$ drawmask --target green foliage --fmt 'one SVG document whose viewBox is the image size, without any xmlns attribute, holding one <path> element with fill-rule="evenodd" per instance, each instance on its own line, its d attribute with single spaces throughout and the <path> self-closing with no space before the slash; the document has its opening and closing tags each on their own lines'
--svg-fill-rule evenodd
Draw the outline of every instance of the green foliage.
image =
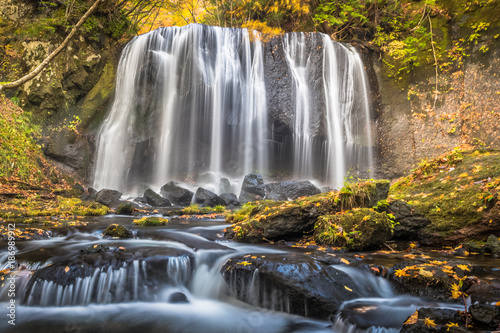
<svg viewBox="0 0 500 333">
<path fill-rule="evenodd" d="M 247 219 L 256 206 L 256 204 L 250 202 L 244 204 L 241 209 L 238 210 L 233 213 L 229 214 L 226 215 L 226 221 L 230 223 L 235 223 L 243 221 Z"/>
<path fill-rule="evenodd" d="M 170 221 L 166 218 L 154 217 L 142 217 L 144 218 L 134 220 L 133 223 L 133 224 L 145 226 L 160 226 L 164 225 Z"/>
<path fill-rule="evenodd" d="M 181 214 L 190 215 L 203 214 L 218 213 L 222 213 L 226 211 L 225 207 L 221 205 L 217 205 L 214 207 L 201 207 L 197 204 L 193 204 L 189 206 L 184 208 L 180 211 Z"/>
</svg>

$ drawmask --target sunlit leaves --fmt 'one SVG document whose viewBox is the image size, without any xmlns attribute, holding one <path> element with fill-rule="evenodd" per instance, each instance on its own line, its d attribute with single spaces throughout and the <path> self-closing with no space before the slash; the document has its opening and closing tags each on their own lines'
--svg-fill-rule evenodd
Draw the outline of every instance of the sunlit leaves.
<svg viewBox="0 0 500 333">
<path fill-rule="evenodd" d="M 458 323 L 454 323 L 450 322 L 447 324 L 446 323 L 447 329 L 447 331 L 451 331 L 449 330 L 453 327 L 459 327 Z"/>
<path fill-rule="evenodd" d="M 434 320 L 429 319 L 431 318 L 426 317 L 424 321 L 425 326 L 434 328 L 435 327 L 437 326 L 435 322 L 434 321 Z"/>
<path fill-rule="evenodd" d="M 412 325 L 416 323 L 417 323 L 418 319 L 418 310 L 416 310 L 404 323 L 404 325 Z"/>
</svg>

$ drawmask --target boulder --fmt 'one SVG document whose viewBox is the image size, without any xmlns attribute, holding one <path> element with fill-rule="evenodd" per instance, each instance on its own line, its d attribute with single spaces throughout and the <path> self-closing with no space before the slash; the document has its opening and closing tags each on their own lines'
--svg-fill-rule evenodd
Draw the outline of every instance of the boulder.
<svg viewBox="0 0 500 333">
<path fill-rule="evenodd" d="M 170 294 L 168 298 L 168 303 L 179 304 L 185 303 L 189 303 L 189 302 L 185 294 L 181 292 L 175 292 L 171 294 Z"/>
<path fill-rule="evenodd" d="M 303 256 L 276 254 L 267 254 L 263 256 L 259 255 L 243 257 L 236 257 L 228 260 L 220 271 L 229 288 L 238 299 L 255 306 L 310 317 L 325 319 L 334 314 L 340 309 L 341 304 L 345 301 L 359 297 L 363 294 L 359 289 L 359 285 L 348 274 L 336 269 L 325 263 Z"/>
<path fill-rule="evenodd" d="M 264 197 L 266 193 L 264 187 L 264 183 L 263 179 L 261 175 L 256 173 L 251 173 L 246 175 L 245 176 L 242 185 L 241 190 L 241 194 L 246 193 L 254 194 L 263 198 Z"/>
<path fill-rule="evenodd" d="M 115 238 L 132 238 L 133 236 L 132 232 L 123 226 L 116 224 L 112 224 L 106 228 L 103 233 L 104 236 L 107 236 Z"/>
<path fill-rule="evenodd" d="M 499 327 L 500 321 L 500 307 L 495 305 L 485 304 L 474 304 L 470 306 L 469 311 L 472 316 L 475 325 L 473 326 L 487 329 L 493 330 Z"/>
<path fill-rule="evenodd" d="M 290 199 L 294 200 L 300 197 L 306 197 L 322 193 L 321 190 L 309 181 L 305 180 L 306 181 L 287 181 L 265 184 L 264 188 L 267 194 L 265 199 L 282 201 Z"/>
<path fill-rule="evenodd" d="M 135 209 L 131 202 L 122 202 L 117 208 L 115 212 L 116 215 L 132 215 Z"/>
<path fill-rule="evenodd" d="M 453 332 L 457 333 L 462 332 L 470 332 L 464 328 L 465 322 L 457 310 L 438 308 L 421 308 L 417 310 L 417 316 L 407 319 L 399 333 L 420 333 Z M 459 327 L 447 327 L 448 323 L 455 323 L 459 324 Z M 432 320 L 435 325 L 426 325 L 428 320 Z"/>
<path fill-rule="evenodd" d="M 171 205 L 170 201 L 169 200 L 164 198 L 152 190 L 151 189 L 147 189 L 144 193 L 144 198 L 147 204 L 148 204 L 153 207 L 166 207 Z"/>
<path fill-rule="evenodd" d="M 263 197 L 259 195 L 247 192 L 242 191 L 239 196 L 238 201 L 243 204 L 244 203 L 246 203 L 261 200 L 263 199 Z"/>
<path fill-rule="evenodd" d="M 183 187 L 182 188 L 178 182 L 171 181 L 161 187 L 161 195 L 175 205 L 186 206 L 190 205 L 193 198 L 194 193 L 191 191 Z"/>
<path fill-rule="evenodd" d="M 231 193 L 231 184 L 228 178 L 222 178 L 219 180 L 218 189 L 219 193 Z"/>
<path fill-rule="evenodd" d="M 118 191 L 109 189 L 103 189 L 98 192 L 97 192 L 95 201 L 109 207 L 117 207 L 120 203 L 120 199 L 122 195 L 122 193 Z"/>
<path fill-rule="evenodd" d="M 233 205 L 235 206 L 239 204 L 238 199 L 236 195 L 232 193 L 223 193 L 219 196 L 223 203 L 223 205 L 228 206 Z"/>
<path fill-rule="evenodd" d="M 92 188 L 88 188 L 81 196 L 80 199 L 84 201 L 96 201 L 97 190 L 96 192 L 96 190 Z"/>
<path fill-rule="evenodd" d="M 194 202 L 202 206 L 206 206 L 213 207 L 217 205 L 222 205 L 224 204 L 220 197 L 215 193 L 206 189 L 199 187 L 196 192 L 194 198 Z"/>
<path fill-rule="evenodd" d="M 494 235 L 490 235 L 487 239 L 486 243 L 484 247 L 484 252 L 487 253 L 491 253 L 493 256 L 498 257 L 496 256 L 500 255 L 500 243 L 498 239 L 499 238 Z"/>
<path fill-rule="evenodd" d="M 400 200 L 391 201 L 385 211 L 394 215 L 396 224 L 394 228 L 393 235 L 393 239 L 400 239 L 418 241 L 422 235 L 422 229 L 431 223 L 429 219 L 419 212 L 412 206 Z"/>
</svg>

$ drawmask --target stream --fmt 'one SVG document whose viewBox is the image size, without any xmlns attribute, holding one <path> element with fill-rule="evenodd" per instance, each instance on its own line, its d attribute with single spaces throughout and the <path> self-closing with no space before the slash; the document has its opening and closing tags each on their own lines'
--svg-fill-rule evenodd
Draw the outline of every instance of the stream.
<svg viewBox="0 0 500 333">
<path fill-rule="evenodd" d="M 368 273 L 360 266 L 375 263 L 391 266 L 402 258 L 367 253 L 361 256 L 351 253 L 330 255 L 315 253 L 310 250 L 272 245 L 252 245 L 231 242 L 223 239 L 223 229 L 228 226 L 223 220 L 173 220 L 163 227 L 141 227 L 132 225 L 133 217 L 109 216 L 86 219 L 82 225 L 51 228 L 52 236 L 48 239 L 29 241 L 16 241 L 16 259 L 20 268 L 16 280 L 16 326 L 11 326 L 4 318 L 0 323 L 0 332 L 241 332 L 398 332 L 406 318 L 421 306 L 461 309 L 457 304 L 442 304 L 407 295 L 397 295 L 386 280 Z M 290 293 L 264 276 L 264 266 L 249 272 L 247 277 L 221 272 L 227 263 L 240 258 L 235 267 L 247 268 L 247 262 L 242 260 L 250 257 L 276 267 L 276 272 L 290 278 L 291 284 L 296 278 L 300 287 L 311 291 L 341 289 L 346 298 L 341 300 L 337 314 L 326 318 L 304 299 L 304 306 Z M 111 223 L 118 223 L 134 231 L 134 238 L 124 239 L 103 238 L 102 232 Z M 1 270 L 8 268 L 7 243 L 2 241 L 0 255 Z M 7 282 L 0 289 L 1 308 L 5 309 L 9 302 Z M 353 265 L 338 264 L 338 258 L 347 258 Z M 489 269 L 490 278 L 498 279 L 498 271 Z"/>
</svg>

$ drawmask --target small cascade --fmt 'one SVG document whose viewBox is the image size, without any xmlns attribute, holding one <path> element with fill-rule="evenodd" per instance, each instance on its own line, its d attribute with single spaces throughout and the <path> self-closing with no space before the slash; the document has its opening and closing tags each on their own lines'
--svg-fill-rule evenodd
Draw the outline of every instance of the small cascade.
<svg viewBox="0 0 500 333">
<path fill-rule="evenodd" d="M 166 269 L 158 271 L 157 263 L 150 265 L 145 261 L 135 260 L 130 263 L 124 263 L 119 267 L 108 266 L 95 268 L 89 276 L 79 276 L 59 281 L 60 277 L 67 273 L 63 272 L 64 267 L 58 268 L 58 272 L 52 272 L 55 281 L 38 278 L 28 286 L 24 299 L 25 304 L 31 306 L 70 306 L 94 304 L 104 304 L 137 301 L 146 301 L 157 300 L 159 289 L 166 286 L 171 287 L 183 287 L 187 285 L 191 276 L 191 260 L 187 255 L 177 257 L 170 257 L 166 263 Z"/>
<path fill-rule="evenodd" d="M 386 279 L 369 274 L 362 270 L 355 268 L 347 266 L 339 265 L 332 265 L 331 267 L 346 274 L 350 277 L 353 282 L 359 282 L 356 286 L 356 291 L 360 297 L 375 297 L 390 298 L 395 297 L 395 293 L 391 285 Z"/>
</svg>

